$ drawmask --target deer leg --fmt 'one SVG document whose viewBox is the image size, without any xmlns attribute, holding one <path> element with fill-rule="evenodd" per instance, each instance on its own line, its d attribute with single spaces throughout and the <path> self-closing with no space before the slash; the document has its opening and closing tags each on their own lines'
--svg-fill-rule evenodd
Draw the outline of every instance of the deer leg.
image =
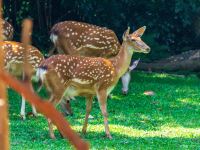
<svg viewBox="0 0 200 150">
<path fill-rule="evenodd" d="M 21 118 L 24 120 L 26 119 L 25 112 L 25 104 L 26 102 L 23 96 L 22 95 L 22 100 L 20 114 Z M 25 76 L 24 71 L 22 75 L 24 75 L 22 77 L 23 82 L 25 78 Z"/>
<path fill-rule="evenodd" d="M 32 112 L 33 116 L 37 117 L 38 114 L 37 113 L 36 109 L 34 105 L 32 105 Z M 33 83 L 30 83 L 30 87 L 33 92 L 34 90 L 32 84 Z"/>
<path fill-rule="evenodd" d="M 38 115 L 36 109 L 34 105 L 32 105 L 32 112 L 34 117 L 38 117 L 36 116 Z"/>
<path fill-rule="evenodd" d="M 25 120 L 26 119 L 25 114 L 25 100 L 23 96 L 22 97 L 21 111 L 20 114 L 23 120 Z M 35 116 L 37 116 L 37 112 L 35 107 L 34 106 L 33 104 L 32 106 L 32 114 Z M 23 72 L 22 76 L 22 80 L 25 81 L 25 73 Z M 34 91 L 31 81 L 30 82 L 30 88 L 33 92 Z"/>
<path fill-rule="evenodd" d="M 105 90 L 101 90 L 103 91 L 99 91 L 97 94 L 98 100 L 102 114 L 104 118 L 104 123 L 106 135 L 109 139 L 112 139 L 112 136 L 111 136 L 108 124 L 108 120 L 107 105 L 107 94 Z"/>
<path fill-rule="evenodd" d="M 93 96 L 88 96 L 90 97 L 86 97 L 86 112 L 85 121 L 82 129 L 82 133 L 85 134 L 86 134 L 88 121 L 88 118 L 91 111 L 92 107 Z"/>
<path fill-rule="evenodd" d="M 48 117 L 47 121 L 48 119 L 49 132 L 51 138 L 54 139 L 55 139 L 55 138 L 53 127 L 53 123 L 52 122 Z"/>
<path fill-rule="evenodd" d="M 23 96 L 22 97 L 21 109 L 20 114 L 21 117 L 24 121 L 26 119 L 25 112 L 25 100 Z"/>
<path fill-rule="evenodd" d="M 55 133 L 54 135 L 53 125 L 52 121 L 48 118 L 47 118 L 49 129 L 49 133 L 51 138 L 54 139 L 55 139 Z M 51 96 L 50 100 L 50 104 L 51 102 L 55 107 L 55 101 L 54 96 Z"/>
</svg>

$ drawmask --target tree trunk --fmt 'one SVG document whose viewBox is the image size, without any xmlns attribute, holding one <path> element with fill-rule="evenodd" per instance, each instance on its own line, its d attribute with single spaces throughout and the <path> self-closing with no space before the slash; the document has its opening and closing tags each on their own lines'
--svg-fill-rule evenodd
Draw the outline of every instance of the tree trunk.
<svg viewBox="0 0 200 150">
<path fill-rule="evenodd" d="M 200 50 L 192 50 L 179 54 L 180 55 L 175 55 L 168 58 L 157 61 L 150 63 L 139 63 L 138 65 L 138 69 L 142 70 L 155 71 L 192 71 L 199 72 L 200 70 Z"/>
</svg>

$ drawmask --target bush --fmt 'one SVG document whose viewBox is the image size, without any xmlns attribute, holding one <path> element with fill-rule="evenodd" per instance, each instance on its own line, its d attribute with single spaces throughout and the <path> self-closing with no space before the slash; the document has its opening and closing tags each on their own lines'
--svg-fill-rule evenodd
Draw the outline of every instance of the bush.
<svg viewBox="0 0 200 150">
<path fill-rule="evenodd" d="M 192 49 L 196 49 L 200 47 L 199 39 L 200 37 L 200 19 L 199 15 L 200 9 L 200 0 L 189 1 L 191 0 L 144 0 L 140 1 L 132 0 L 95 0 L 97 1 L 89 0 L 62 0 L 58 1 L 50 0 L 17 0 L 12 2 L 8 1 L 4 1 L 4 16 L 13 23 L 16 31 L 15 40 L 19 40 L 21 24 L 22 19 L 29 17 L 33 18 L 34 22 L 33 44 L 46 52 L 47 52 L 50 46 L 49 35 L 49 31 L 53 24 L 65 20 L 75 20 L 87 22 L 101 26 L 105 26 L 114 30 L 121 41 L 121 37 L 125 29 L 129 26 L 134 30 L 139 27 L 145 25 L 147 26 L 147 30 L 144 36 L 146 43 L 151 46 L 152 50 L 151 54 L 146 56 L 150 60 L 158 59 L 183 52 Z"/>
</svg>

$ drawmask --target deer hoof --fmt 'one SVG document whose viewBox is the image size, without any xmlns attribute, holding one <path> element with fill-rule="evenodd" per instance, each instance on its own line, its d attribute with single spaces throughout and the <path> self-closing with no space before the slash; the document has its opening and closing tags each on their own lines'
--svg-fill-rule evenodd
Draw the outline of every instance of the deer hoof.
<svg viewBox="0 0 200 150">
<path fill-rule="evenodd" d="M 82 132 L 85 136 L 86 132 L 86 129 L 83 128 L 82 131 Z"/>
<path fill-rule="evenodd" d="M 37 113 L 29 112 L 27 114 L 28 117 L 33 116 L 33 117 L 37 117 L 39 115 Z"/>
<path fill-rule="evenodd" d="M 112 99 L 112 95 L 110 93 L 108 96 L 109 99 Z"/>
<path fill-rule="evenodd" d="M 39 115 L 36 113 L 31 114 L 34 116 L 32 117 L 36 117 L 35 118 Z"/>
<path fill-rule="evenodd" d="M 55 135 L 50 135 L 50 138 L 54 140 L 56 139 Z"/>
<path fill-rule="evenodd" d="M 128 93 L 128 91 L 122 91 L 123 95 L 127 95 Z"/>
<path fill-rule="evenodd" d="M 26 116 L 24 115 L 20 115 L 21 120 L 24 120 L 22 121 L 26 120 Z"/>
<path fill-rule="evenodd" d="M 112 138 L 113 137 L 109 134 L 108 134 L 105 136 L 111 140 Z"/>
<path fill-rule="evenodd" d="M 64 137 L 60 131 L 59 133 L 61 138 L 65 138 Z"/>
</svg>

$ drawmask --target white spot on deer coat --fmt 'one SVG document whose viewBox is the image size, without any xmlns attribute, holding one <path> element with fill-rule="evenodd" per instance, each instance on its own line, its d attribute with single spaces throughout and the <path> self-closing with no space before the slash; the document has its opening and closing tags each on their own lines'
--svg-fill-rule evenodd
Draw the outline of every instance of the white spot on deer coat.
<svg viewBox="0 0 200 150">
<path fill-rule="evenodd" d="M 89 84 L 92 83 L 87 80 L 84 80 L 76 78 L 72 79 L 72 81 L 80 84 Z"/>
</svg>

